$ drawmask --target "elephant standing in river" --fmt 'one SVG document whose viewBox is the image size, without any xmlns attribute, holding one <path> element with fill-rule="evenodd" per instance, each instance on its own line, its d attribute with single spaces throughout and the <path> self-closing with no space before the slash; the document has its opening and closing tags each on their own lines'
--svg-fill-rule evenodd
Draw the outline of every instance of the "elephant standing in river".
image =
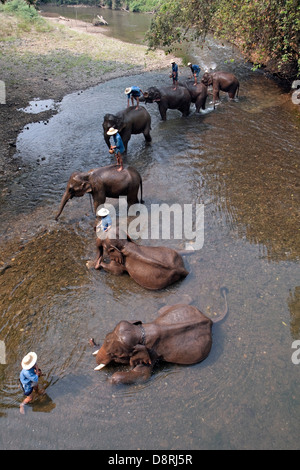
<svg viewBox="0 0 300 470">
<path fill-rule="evenodd" d="M 187 276 L 189 272 L 185 269 L 183 260 L 180 254 L 171 248 L 160 246 L 155 247 L 139 245 L 132 241 L 129 236 L 124 234 L 124 238 L 121 238 L 119 233 L 112 232 L 105 239 L 97 238 L 96 244 L 97 256 L 94 262 L 95 269 L 103 268 L 107 272 L 117 275 L 127 272 L 138 284 L 147 289 L 154 290 L 162 289 Z M 105 255 L 109 257 L 109 263 L 104 262 Z"/>
<path fill-rule="evenodd" d="M 107 131 L 112 127 L 118 130 L 123 142 L 125 148 L 125 152 L 127 152 L 128 143 L 132 134 L 138 134 L 143 133 L 146 142 L 151 142 L 152 139 L 150 134 L 151 126 L 151 117 L 147 110 L 140 105 L 137 110 L 135 106 L 130 106 L 123 110 L 119 111 L 116 115 L 112 114 L 105 114 L 102 126 L 104 133 L 104 139 L 108 147 L 110 148 L 110 136 L 107 135 Z"/>
<path fill-rule="evenodd" d="M 130 384 L 149 379 L 155 363 L 160 360 L 173 363 L 186 365 L 199 363 L 209 355 L 212 345 L 212 324 L 224 319 L 228 311 L 226 295 L 226 289 L 222 288 L 222 292 L 225 300 L 225 309 L 221 316 L 213 321 L 194 306 L 183 304 L 162 307 L 158 312 L 158 316 L 153 322 L 149 323 L 122 321 L 118 323 L 114 330 L 106 335 L 103 345 L 94 353 L 98 365 L 94 370 L 99 370 L 112 362 L 130 365 L 131 370 L 114 373 L 111 379 L 112 384 Z M 90 343 L 95 346 L 93 338 Z"/>
<path fill-rule="evenodd" d="M 191 103 L 195 103 L 196 111 L 198 114 L 200 111 L 200 109 L 205 109 L 206 100 L 208 95 L 207 88 L 207 87 L 204 83 L 200 83 L 194 84 L 194 80 L 187 80 L 184 82 L 179 84 L 187 88 L 191 96 Z"/>
<path fill-rule="evenodd" d="M 117 165 L 108 165 L 110 166 L 101 167 L 84 172 L 74 172 L 70 177 L 64 194 L 62 197 L 58 213 L 56 214 L 55 219 L 57 220 L 63 210 L 66 203 L 74 197 L 81 197 L 88 193 L 92 195 L 94 203 L 94 207 L 95 213 L 98 206 L 105 203 L 106 197 L 115 198 L 122 196 L 127 196 L 128 206 L 139 202 L 138 197 L 139 188 L 141 188 L 141 196 L 140 203 L 143 203 L 142 196 L 142 180 L 141 176 L 135 168 L 131 167 L 125 168 L 119 173 Z"/>
<path fill-rule="evenodd" d="M 166 121 L 166 114 L 168 109 L 176 109 L 180 111 L 183 116 L 188 116 L 190 111 L 191 97 L 189 92 L 186 87 L 178 86 L 174 91 L 173 87 L 163 87 L 159 89 L 156 87 L 151 87 L 146 91 L 144 93 L 142 100 L 148 103 L 157 102 L 159 110 L 162 120 Z"/>
<path fill-rule="evenodd" d="M 219 94 L 220 90 L 224 92 L 228 93 L 229 99 L 234 99 L 235 96 L 238 96 L 239 88 L 239 81 L 235 75 L 231 73 L 220 71 L 214 72 L 205 72 L 202 77 L 202 83 L 207 86 L 212 86 L 213 90 L 213 104 L 215 108 L 216 101 L 220 99 Z"/>
</svg>

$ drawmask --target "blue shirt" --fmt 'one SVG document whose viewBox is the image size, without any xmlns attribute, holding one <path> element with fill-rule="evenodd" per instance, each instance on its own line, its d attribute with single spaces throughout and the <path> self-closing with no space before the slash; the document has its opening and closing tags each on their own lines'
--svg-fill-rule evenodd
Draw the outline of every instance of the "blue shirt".
<svg viewBox="0 0 300 470">
<path fill-rule="evenodd" d="M 113 137 L 116 147 L 115 152 L 118 152 L 118 150 L 121 154 L 124 153 L 125 149 L 122 139 L 119 133 L 117 133 L 113 135 Z"/>
<path fill-rule="evenodd" d="M 137 96 L 139 97 L 141 93 L 141 89 L 140 88 L 136 86 L 132 86 L 131 88 L 131 92 L 127 95 L 129 99 L 131 94 L 133 96 Z"/>
<path fill-rule="evenodd" d="M 199 74 L 201 69 L 200 68 L 198 65 L 192 65 L 191 68 L 193 73 L 198 75 Z"/>
<path fill-rule="evenodd" d="M 28 370 L 22 369 L 21 373 L 20 374 L 20 380 L 23 387 L 25 393 L 26 393 L 30 392 L 33 386 L 37 385 L 38 380 L 38 376 L 34 371 L 34 367 L 32 367 L 32 368 Z"/>
<path fill-rule="evenodd" d="M 100 225 L 102 230 L 105 231 L 108 227 L 112 225 L 112 220 L 109 214 L 107 216 L 103 217 L 103 218 L 100 223 L 99 225 Z"/>
<path fill-rule="evenodd" d="M 175 79 L 178 77 L 178 66 L 175 62 L 173 65 L 172 63 L 172 73 Z"/>
</svg>

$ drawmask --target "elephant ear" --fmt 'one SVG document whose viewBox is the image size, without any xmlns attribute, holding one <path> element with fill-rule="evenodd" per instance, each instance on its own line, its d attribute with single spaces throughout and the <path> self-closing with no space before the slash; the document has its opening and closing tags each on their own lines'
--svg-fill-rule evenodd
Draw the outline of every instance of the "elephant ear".
<svg viewBox="0 0 300 470">
<path fill-rule="evenodd" d="M 148 350 L 145 345 L 138 344 L 134 347 L 130 361 L 130 366 L 134 368 L 138 365 L 143 364 L 147 365 L 151 364 L 151 359 Z"/>
<path fill-rule="evenodd" d="M 86 192 L 92 192 L 92 186 L 91 186 L 89 178 L 90 178 L 90 174 L 89 173 L 83 174 L 78 173 L 73 178 L 76 183 L 79 183 L 80 187 L 80 189 Z"/>
<path fill-rule="evenodd" d="M 123 263 L 123 256 L 120 250 L 116 247 L 112 245 L 110 245 L 107 250 L 109 258 L 114 261 L 122 265 Z"/>
<path fill-rule="evenodd" d="M 115 120 L 114 127 L 117 128 L 119 132 L 121 132 L 125 126 L 124 120 L 123 117 L 119 116 L 115 116 Z"/>
<path fill-rule="evenodd" d="M 153 101 L 157 102 L 161 100 L 161 93 L 159 89 L 155 87 L 153 87 L 151 91 L 152 97 L 153 97 Z"/>
</svg>

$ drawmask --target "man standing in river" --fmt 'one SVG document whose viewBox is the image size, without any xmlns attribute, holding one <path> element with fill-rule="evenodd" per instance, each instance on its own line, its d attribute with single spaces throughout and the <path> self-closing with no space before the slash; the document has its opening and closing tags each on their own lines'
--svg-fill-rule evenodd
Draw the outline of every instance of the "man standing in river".
<svg viewBox="0 0 300 470">
<path fill-rule="evenodd" d="M 122 171 L 123 169 L 123 165 L 122 154 L 124 153 L 125 149 L 122 139 L 117 129 L 116 129 L 112 127 L 107 131 L 107 135 L 112 136 L 113 136 L 114 142 L 115 145 L 111 145 L 109 152 L 110 154 L 114 153 L 117 159 L 117 164 L 121 166 L 120 167 L 117 171 Z"/>
<path fill-rule="evenodd" d="M 176 60 L 171 60 L 172 69 L 171 76 L 172 80 L 173 78 L 173 84 L 174 88 L 172 89 L 176 90 L 177 89 L 178 77 L 178 66 L 175 61 Z"/>
<path fill-rule="evenodd" d="M 21 364 L 22 366 L 22 370 L 20 374 L 20 383 L 24 393 L 25 397 L 26 397 L 20 405 L 20 413 L 23 414 L 25 413 L 24 406 L 28 404 L 32 401 L 34 392 L 40 394 L 44 394 L 44 389 L 39 390 L 38 384 L 38 380 L 41 374 L 41 370 L 38 368 L 37 361 L 37 354 L 34 352 L 29 352 L 23 359 Z"/>
</svg>

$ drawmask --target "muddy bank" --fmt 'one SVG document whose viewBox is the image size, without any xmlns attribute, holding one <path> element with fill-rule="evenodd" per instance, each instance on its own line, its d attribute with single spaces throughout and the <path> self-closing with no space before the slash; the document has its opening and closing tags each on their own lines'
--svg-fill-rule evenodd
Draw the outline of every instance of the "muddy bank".
<svg viewBox="0 0 300 470">
<path fill-rule="evenodd" d="M 5 82 L 6 90 L 6 103 L 0 105 L 0 180 L 5 181 L 14 173 L 20 171 L 21 162 L 14 158 L 16 137 L 25 125 L 31 122 L 47 121 L 55 111 L 51 110 L 36 114 L 29 114 L 19 111 L 35 98 L 43 99 L 52 99 L 56 102 L 60 101 L 66 94 L 82 90 L 114 78 L 163 68 L 169 65 L 170 57 L 159 51 L 147 53 L 147 47 L 129 44 L 104 36 L 98 28 L 79 20 L 69 20 L 58 18 L 47 18 L 48 27 L 47 31 L 40 32 L 35 30 L 21 32 L 15 19 L 0 13 L 1 23 L 10 28 L 9 40 L 0 41 L 0 79 Z"/>
</svg>

